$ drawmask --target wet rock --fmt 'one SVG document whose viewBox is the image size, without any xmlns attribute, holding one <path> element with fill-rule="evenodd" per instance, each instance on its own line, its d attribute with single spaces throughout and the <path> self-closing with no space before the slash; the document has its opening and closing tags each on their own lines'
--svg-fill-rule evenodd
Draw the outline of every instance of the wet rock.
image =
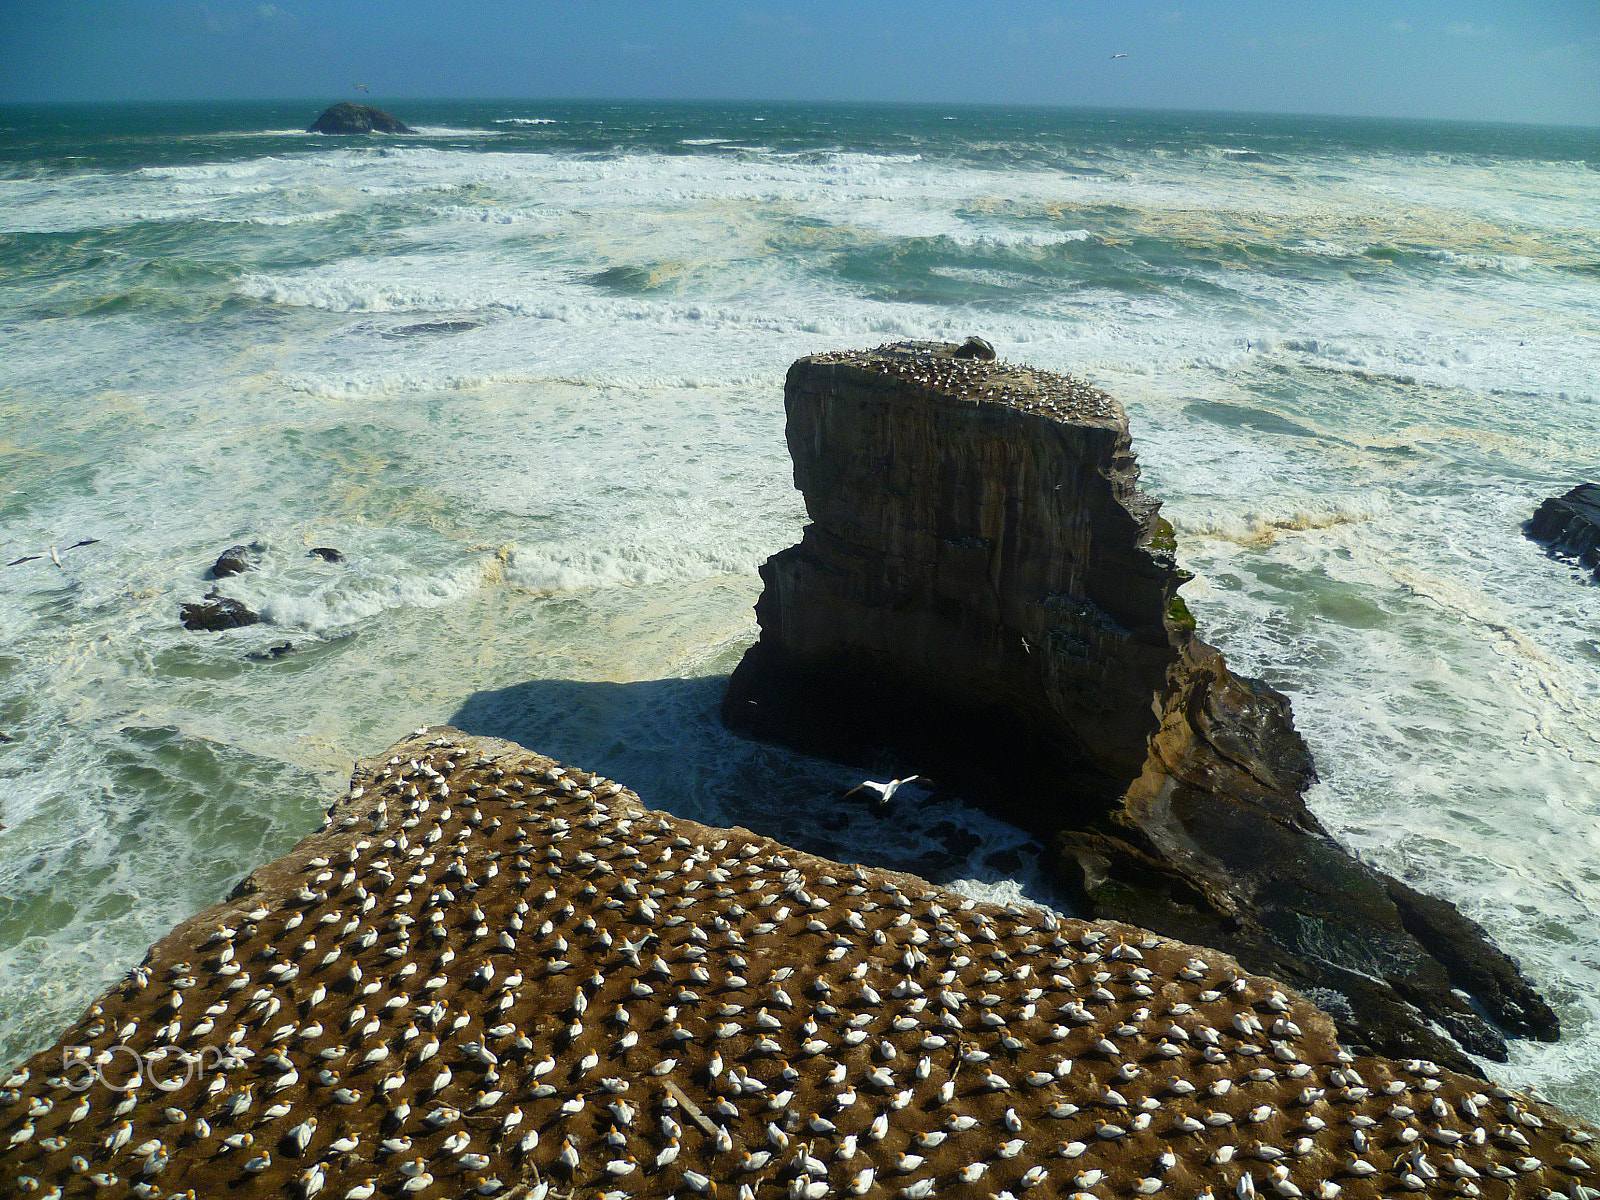
<svg viewBox="0 0 1600 1200">
<path fill-rule="evenodd" d="M 960 359 L 973 359 L 981 361 L 995 361 L 996 355 L 993 346 L 985 339 L 975 336 L 971 336 L 958 348 L 954 352 L 953 357 Z"/>
<path fill-rule="evenodd" d="M 264 544 L 258 541 L 247 544 L 233 545 L 221 553 L 209 572 L 213 578 L 220 578 L 242 573 L 258 565 L 266 548 Z"/>
<path fill-rule="evenodd" d="M 938 823 L 929 829 L 929 835 L 939 841 L 951 857 L 963 860 L 982 844 L 982 839 L 969 829 L 947 821 Z"/>
<path fill-rule="evenodd" d="M 316 556 L 330 563 L 338 563 L 344 561 L 344 554 L 336 548 L 321 546 L 323 547 L 313 547 L 309 552 L 309 556 Z"/>
<path fill-rule="evenodd" d="M 374 107 L 346 102 L 339 102 L 326 109 L 307 131 L 328 134 L 362 134 L 376 132 L 395 134 L 412 134 L 416 132 L 388 113 Z"/>
<path fill-rule="evenodd" d="M 181 605 L 179 613 L 181 622 L 186 629 L 193 631 L 219 631 L 258 623 L 261 619 L 259 614 L 252 611 L 239 600 L 220 596 L 214 587 L 200 602 Z"/>
<path fill-rule="evenodd" d="M 1021 852 L 1016 849 L 1005 849 L 986 856 L 985 861 L 986 866 L 1003 874 L 1009 874 L 1013 875 L 1020 871 L 1023 865 L 1023 858 Z"/>
<path fill-rule="evenodd" d="M 1534 515 L 1522 525 L 1525 536 L 1545 544 L 1552 555 L 1573 558 L 1600 579 L 1600 485 L 1587 483 L 1578 485 L 1562 496 L 1546 499 Z"/>
<path fill-rule="evenodd" d="M 787 438 L 810 520 L 800 543 L 767 561 L 756 611 L 762 634 L 732 676 L 722 712 L 731 728 L 861 766 L 892 756 L 898 774 L 920 772 L 1032 833 L 1049 847 L 1058 879 L 1085 911 L 1226 951 L 1253 969 L 1343 998 L 1342 1034 L 1354 1045 L 1476 1069 L 1464 1051 L 1504 1060 L 1501 1030 L 1553 1041 L 1557 1017 L 1481 930 L 1446 902 L 1423 896 L 1357 861 L 1320 825 L 1303 800 L 1316 771 L 1284 697 L 1262 682 L 1233 674 L 1216 650 L 1201 641 L 1176 589 L 1189 578 L 1176 564 L 1173 530 L 1140 488 L 1126 417 L 1114 399 L 1069 377 L 963 357 L 949 343 L 904 343 L 872 351 L 813 356 L 793 364 L 786 383 Z"/>
</svg>

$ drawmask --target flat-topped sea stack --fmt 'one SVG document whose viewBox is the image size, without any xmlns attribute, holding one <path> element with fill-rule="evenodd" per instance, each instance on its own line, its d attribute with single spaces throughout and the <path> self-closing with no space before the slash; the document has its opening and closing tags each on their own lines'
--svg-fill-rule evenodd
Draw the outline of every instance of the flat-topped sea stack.
<svg viewBox="0 0 1600 1200">
<path fill-rule="evenodd" d="M 339 102 L 325 110 L 307 131 L 328 134 L 363 134 L 377 132 L 392 134 L 412 134 L 417 132 L 383 110 L 367 105 Z"/>
<path fill-rule="evenodd" d="M 1475 1069 L 1466 1052 L 1504 1061 L 1503 1033 L 1555 1040 L 1558 1020 L 1509 959 L 1451 904 L 1424 895 L 1352 858 L 1322 827 L 1303 801 L 1314 767 L 1284 697 L 1261 681 L 1238 676 L 1198 636 L 1176 589 L 1190 577 L 1175 564 L 1173 531 L 1139 487 L 1127 418 L 1113 398 L 1070 377 L 962 356 L 953 343 L 908 343 L 799 359 L 785 387 L 788 444 L 810 519 L 801 542 L 763 565 L 759 640 L 733 674 L 722 711 L 730 727 L 841 760 L 920 773 L 1038 834 L 1054 853 L 1058 876 L 1086 915 L 1122 920 L 1216 949 L 1317 997 L 1352 1046 Z"/>
<path fill-rule="evenodd" d="M 1338 1046 L 1332 1021 L 1306 1000 L 1230 959 L 1117 923 L 1064 920 L 1042 910 L 981 904 L 909 876 L 817 859 L 742 829 L 712 829 L 646 809 L 627 788 L 505 743 L 434 727 L 361 764 L 321 831 L 245 879 L 228 900 L 180 924 L 53 1045 L 0 1082 L 0 1195 L 45 1197 L 549 1197 L 879 1198 L 1168 1195 L 1188 1200 L 1401 1195 L 1570 1196 L 1593 1176 L 1594 1135 L 1536 1100 L 1424 1062 L 1351 1055 Z"/>
</svg>

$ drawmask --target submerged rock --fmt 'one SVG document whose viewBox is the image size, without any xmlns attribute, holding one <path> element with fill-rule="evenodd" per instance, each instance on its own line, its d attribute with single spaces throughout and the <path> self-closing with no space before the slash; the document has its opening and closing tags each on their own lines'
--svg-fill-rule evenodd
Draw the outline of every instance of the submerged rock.
<svg viewBox="0 0 1600 1200">
<path fill-rule="evenodd" d="M 1562 496 L 1547 498 L 1522 528 L 1527 537 L 1545 543 L 1551 554 L 1574 558 L 1600 580 L 1600 484 L 1579 484 Z"/>
<path fill-rule="evenodd" d="M 1086 911 L 1229 952 L 1250 968 L 1335 997 L 1341 1033 L 1355 1045 L 1474 1068 L 1465 1051 L 1504 1061 L 1500 1029 L 1553 1041 L 1557 1017 L 1481 930 L 1449 904 L 1422 896 L 1352 857 L 1320 825 L 1303 800 L 1315 770 L 1283 696 L 1262 682 L 1232 674 L 1217 651 L 1200 640 L 1176 589 L 1190 577 L 1174 561 L 1175 540 L 1154 499 L 1139 491 L 1126 416 L 1112 398 L 1074 379 L 1008 364 L 958 358 L 955 344 L 909 343 L 798 360 L 786 383 L 787 439 L 811 521 L 800 543 L 767 561 L 756 611 L 762 634 L 732 675 L 722 714 L 732 728 L 863 766 L 889 752 L 904 770 L 922 772 L 1039 836 L 1054 851 L 1057 876 Z"/>
<path fill-rule="evenodd" d="M 214 587 L 200 602 L 182 604 L 179 611 L 180 619 L 185 628 L 192 631 L 219 631 L 258 623 L 262 619 L 239 600 L 221 596 Z"/>
<path fill-rule="evenodd" d="M 324 562 L 335 563 L 343 562 L 345 556 L 338 549 L 330 547 L 313 547 L 309 552 L 309 556 L 320 557 Z"/>
<path fill-rule="evenodd" d="M 480 327 L 481 322 L 466 320 L 443 320 L 418 323 L 397 327 L 379 335 L 388 340 L 396 340 L 409 336 L 428 334 L 465 332 Z"/>
<path fill-rule="evenodd" d="M 339 102 L 326 109 L 307 131 L 328 134 L 349 134 L 379 132 L 394 134 L 412 134 L 416 132 L 388 113 L 374 107 L 347 102 Z"/>
<path fill-rule="evenodd" d="M 357 766 L 351 792 L 331 806 L 325 828 L 245 878 L 226 901 L 182 923 L 48 1048 L 3 1081 L 0 1106 L 0 1193 L 87 1194 L 75 1157 L 92 1173 L 160 1183 L 154 1195 L 629 1197 L 772 1195 L 901 1197 L 1063 1194 L 1365 1198 L 1451 1190 L 1476 1177 L 1492 1197 L 1567 1194 L 1592 1176 L 1593 1134 L 1542 1103 L 1423 1062 L 1348 1055 L 1323 1011 L 1227 957 L 1117 923 L 1066 920 L 1039 909 L 978 903 L 913 876 L 822 860 L 742 829 L 714 829 L 649 810 L 623 786 L 505 743 L 434 727 Z M 138 1068 L 146 1086 L 119 1094 L 99 1081 L 125 1084 Z"/>
<path fill-rule="evenodd" d="M 275 661 L 293 652 L 294 646 L 293 642 L 286 641 L 279 644 L 272 645 L 263 651 L 250 652 L 246 656 L 249 660 L 266 662 Z"/>
</svg>

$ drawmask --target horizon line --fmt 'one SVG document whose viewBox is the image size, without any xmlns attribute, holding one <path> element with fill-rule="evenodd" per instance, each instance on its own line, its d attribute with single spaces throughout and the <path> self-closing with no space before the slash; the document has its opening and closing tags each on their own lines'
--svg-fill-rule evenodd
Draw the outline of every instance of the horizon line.
<svg viewBox="0 0 1600 1200">
<path fill-rule="evenodd" d="M 467 103 L 630 104 L 759 106 L 828 105 L 836 106 L 917 108 L 1018 109 L 1264 117 L 1289 117 L 1466 125 L 1497 125 L 1600 133 L 1600 123 L 1571 123 L 1484 117 L 1446 117 L 1307 110 L 1213 109 L 1178 106 L 1147 106 L 1028 101 L 724 98 L 703 98 L 628 96 L 593 97 L 514 95 L 482 96 L 456 95 L 452 96 L 396 96 L 384 101 L 390 104 L 423 103 Z M 344 95 L 331 100 L 312 96 L 273 97 L 123 98 L 107 99 L 0 99 L 0 108 L 59 107 L 171 106 L 301 104 L 330 106 L 344 101 L 382 108 L 368 96 L 356 100 Z"/>
</svg>

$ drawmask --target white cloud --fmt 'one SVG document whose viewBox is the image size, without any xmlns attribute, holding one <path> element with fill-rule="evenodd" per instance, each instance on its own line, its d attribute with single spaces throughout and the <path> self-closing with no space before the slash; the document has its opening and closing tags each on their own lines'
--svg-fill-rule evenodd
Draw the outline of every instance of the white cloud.
<svg viewBox="0 0 1600 1200">
<path fill-rule="evenodd" d="M 1446 32 L 1452 36 L 1468 38 L 1486 38 L 1492 35 L 1494 26 L 1487 24 L 1476 24 L 1472 22 L 1453 22 L 1447 26 Z"/>
<path fill-rule="evenodd" d="M 1400 17 L 1390 22 L 1388 28 L 1394 32 L 1403 34 L 1412 32 L 1414 27 L 1406 18 Z"/>
</svg>

